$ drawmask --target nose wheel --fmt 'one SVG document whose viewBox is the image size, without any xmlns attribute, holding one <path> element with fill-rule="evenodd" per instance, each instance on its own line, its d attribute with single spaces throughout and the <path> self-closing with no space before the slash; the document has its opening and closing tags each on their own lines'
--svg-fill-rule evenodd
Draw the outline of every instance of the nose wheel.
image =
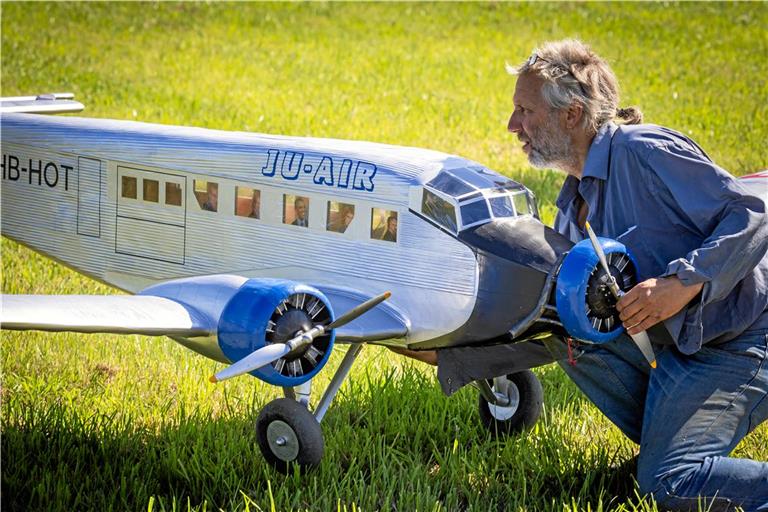
<svg viewBox="0 0 768 512">
<path fill-rule="evenodd" d="M 529 370 L 519 372 L 487 381 L 487 385 L 481 386 L 481 393 L 479 399 L 479 412 L 482 423 L 495 435 L 510 435 L 518 433 L 534 425 L 539 418 L 543 405 L 543 389 L 535 374 Z"/>
<path fill-rule="evenodd" d="M 281 398 L 268 403 L 262 410 L 256 422 L 257 441 L 260 449 L 267 462 L 279 471 L 285 473 L 289 472 L 292 463 L 296 463 L 302 472 L 317 466 L 321 461 L 324 450 L 324 443 L 320 424 L 306 407 L 297 401 L 287 398 Z"/>
</svg>

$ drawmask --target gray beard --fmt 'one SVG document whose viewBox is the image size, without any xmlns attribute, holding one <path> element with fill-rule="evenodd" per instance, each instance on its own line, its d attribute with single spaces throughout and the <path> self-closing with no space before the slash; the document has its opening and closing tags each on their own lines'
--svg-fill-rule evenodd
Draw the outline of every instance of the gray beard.
<svg viewBox="0 0 768 512">
<path fill-rule="evenodd" d="M 536 148 L 531 147 L 531 150 L 528 155 L 528 159 L 531 165 L 537 168 L 551 168 L 563 170 L 567 170 L 575 160 L 573 153 L 571 140 L 569 136 L 561 132 L 556 126 L 557 120 L 555 116 L 550 116 L 550 125 L 554 128 L 548 130 L 544 129 L 540 130 L 531 140 L 536 140 Z"/>
</svg>

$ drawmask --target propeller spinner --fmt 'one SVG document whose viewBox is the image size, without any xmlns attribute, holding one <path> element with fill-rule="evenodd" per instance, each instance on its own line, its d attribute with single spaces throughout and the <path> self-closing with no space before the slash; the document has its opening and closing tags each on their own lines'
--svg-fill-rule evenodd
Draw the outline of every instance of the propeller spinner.
<svg viewBox="0 0 768 512">
<path fill-rule="evenodd" d="M 258 349 L 249 355 L 210 377 L 209 380 L 214 383 L 247 373 L 273 363 L 293 352 L 311 344 L 314 339 L 332 330 L 348 323 L 365 313 L 391 296 L 391 292 L 387 292 L 366 301 L 345 313 L 329 324 L 325 325 L 317 324 L 308 329 L 301 329 L 294 337 L 283 343 L 274 343 Z"/>
</svg>

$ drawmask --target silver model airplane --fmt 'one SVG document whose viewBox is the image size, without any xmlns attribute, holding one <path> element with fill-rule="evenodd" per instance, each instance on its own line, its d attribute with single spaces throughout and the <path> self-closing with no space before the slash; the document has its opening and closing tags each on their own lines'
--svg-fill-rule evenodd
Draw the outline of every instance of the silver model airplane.
<svg viewBox="0 0 768 512">
<path fill-rule="evenodd" d="M 621 292 L 637 283 L 638 269 L 622 244 L 601 238 L 599 252 L 587 241 L 575 245 L 540 222 L 533 193 L 520 184 L 467 159 L 433 151 L 363 142 L 264 135 L 109 120 L 45 116 L 14 112 L 76 111 L 69 95 L 2 100 L 2 234 L 79 272 L 132 294 L 108 296 L 2 296 L 3 329 L 165 335 L 202 355 L 229 365 L 210 379 L 217 382 L 246 373 L 283 388 L 286 396 L 268 403 L 257 420 L 258 443 L 267 461 L 284 472 L 292 461 L 306 467 L 319 463 L 324 449 L 320 423 L 365 342 L 416 351 L 436 348 L 439 354 L 438 377 L 447 395 L 471 381 L 480 389 L 480 418 L 494 432 L 516 432 L 538 420 L 542 401 L 542 388 L 529 368 L 554 360 L 545 345 L 566 336 L 597 343 L 613 339 L 623 331 L 614 306 L 613 279 Z M 312 380 L 325 364 L 336 342 L 352 344 L 318 404 L 310 408 L 309 393 Z M 762 185 L 768 174 L 752 178 Z"/>
</svg>

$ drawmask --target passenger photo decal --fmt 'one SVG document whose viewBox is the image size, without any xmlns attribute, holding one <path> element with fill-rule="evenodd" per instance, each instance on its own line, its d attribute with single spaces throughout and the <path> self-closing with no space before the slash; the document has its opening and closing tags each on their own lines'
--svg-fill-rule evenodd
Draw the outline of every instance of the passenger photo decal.
<svg viewBox="0 0 768 512">
<path fill-rule="evenodd" d="M 349 227 L 354 219 L 355 213 L 355 205 L 333 201 L 328 201 L 327 218 L 327 222 L 326 229 L 333 232 L 344 233 Z"/>
<path fill-rule="evenodd" d="M 235 210 L 235 215 L 245 217 L 256 219 L 260 219 L 260 202 L 261 194 L 260 190 L 247 187 L 240 186 L 236 187 Z"/>
<path fill-rule="evenodd" d="M 194 193 L 197 201 L 201 209 L 205 211 L 217 212 L 218 208 L 218 183 L 204 180 L 194 180 Z"/>
<path fill-rule="evenodd" d="M 309 198 L 302 196 L 298 196 L 290 194 L 284 194 L 283 215 L 283 223 L 303 227 L 308 227 L 309 205 Z"/>
<path fill-rule="evenodd" d="M 373 208 L 371 219 L 371 238 L 391 242 L 397 242 L 398 222 L 398 212 L 379 208 Z"/>
</svg>

